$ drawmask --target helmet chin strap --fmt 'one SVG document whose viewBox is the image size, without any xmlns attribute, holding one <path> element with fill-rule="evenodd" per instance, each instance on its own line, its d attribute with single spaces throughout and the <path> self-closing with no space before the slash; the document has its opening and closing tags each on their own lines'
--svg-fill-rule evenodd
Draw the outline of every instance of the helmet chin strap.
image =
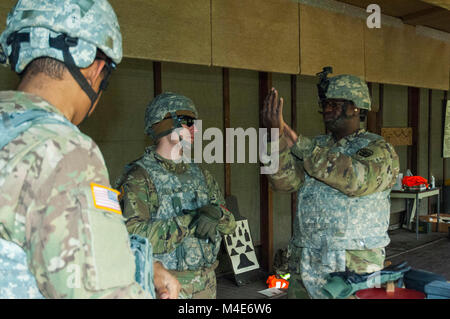
<svg viewBox="0 0 450 319">
<path fill-rule="evenodd" d="M 54 38 L 50 38 L 50 46 L 62 51 L 64 60 L 64 63 L 75 80 L 86 94 L 90 100 L 91 104 L 88 111 L 82 121 L 77 125 L 79 126 L 87 119 L 99 97 L 102 91 L 106 90 L 107 85 L 111 72 L 111 68 L 104 66 L 108 68 L 108 72 L 102 81 L 99 88 L 98 92 L 95 92 L 89 83 L 80 70 L 76 65 L 74 59 L 70 53 L 69 48 L 78 45 L 78 39 L 70 37 L 64 34 L 62 34 Z"/>
<path fill-rule="evenodd" d="M 74 38 L 65 34 L 61 34 L 54 38 L 49 37 L 49 43 L 50 47 L 60 50 L 62 52 L 65 65 L 73 77 L 92 102 L 86 115 L 79 125 L 86 119 L 94 106 L 102 90 L 106 89 L 107 84 L 111 71 L 111 70 L 108 66 L 108 72 L 104 79 L 103 79 L 98 92 L 95 92 L 87 80 L 76 65 L 74 60 L 69 50 L 70 48 L 78 45 L 78 38 Z M 15 70 L 19 57 L 21 42 L 30 42 L 30 33 L 20 33 L 16 31 L 9 36 L 7 40 L 8 45 L 12 45 L 12 51 L 9 57 L 12 69 Z"/>
</svg>

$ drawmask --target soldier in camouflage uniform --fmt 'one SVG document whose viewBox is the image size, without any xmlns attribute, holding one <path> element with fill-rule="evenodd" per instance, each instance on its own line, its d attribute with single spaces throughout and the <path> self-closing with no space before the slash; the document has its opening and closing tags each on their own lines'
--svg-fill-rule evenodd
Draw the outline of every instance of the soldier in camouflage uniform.
<svg viewBox="0 0 450 319">
<path fill-rule="evenodd" d="M 195 128 L 194 121 L 197 117 L 197 111 L 192 101 L 186 97 L 172 93 L 163 93 L 155 98 L 147 107 L 145 117 L 145 132 L 156 141 L 156 145 L 148 147 L 142 157 L 127 165 L 123 174 L 116 183 L 116 188 L 120 190 L 122 195 L 121 203 L 129 232 L 148 238 L 152 244 L 154 256 L 180 281 L 181 287 L 180 298 L 194 298 L 199 299 L 216 298 L 216 282 L 215 269 L 218 265 L 217 256 L 220 246 L 222 234 L 232 233 L 236 227 L 233 215 L 225 207 L 225 202 L 218 184 L 209 172 L 188 160 L 180 160 L 184 155 L 182 144 L 189 147 L 193 142 Z"/>
<path fill-rule="evenodd" d="M 148 298 L 152 296 L 135 281 L 135 261 L 115 190 L 111 189 L 107 170 L 100 150 L 90 138 L 79 131 L 77 125 L 92 112 L 113 68 L 122 59 L 122 41 L 118 21 L 110 4 L 105 0 L 20 0 L 9 14 L 6 29 L 0 37 L 0 60 L 11 65 L 21 78 L 17 91 L 0 91 L 0 298 Z M 156 290 L 165 297 L 177 297 L 177 281 L 158 263 L 154 264 Z"/>
<path fill-rule="evenodd" d="M 283 121 L 282 112 L 283 100 L 278 98 L 278 93 L 274 88 L 266 99 L 263 114 L 265 127 L 280 129 L 280 140 L 269 143 L 269 147 L 273 148 L 275 143 L 279 143 L 279 171 L 268 178 L 274 190 L 286 192 L 298 192 L 297 213 L 294 223 L 294 234 L 289 245 L 289 268 L 291 276 L 287 298 L 328 298 L 321 290 L 329 273 L 350 270 L 359 273 L 373 272 L 383 268 L 385 253 L 384 247 L 391 241 L 387 234 L 390 210 L 389 192 L 395 181 L 399 171 L 398 157 L 393 147 L 380 136 L 360 129 L 360 115 L 370 110 L 371 103 L 367 85 L 360 78 L 350 75 L 341 75 L 329 78 L 323 78 L 319 86 L 320 104 L 326 129 L 329 133 L 311 139 L 297 134 Z"/>
</svg>

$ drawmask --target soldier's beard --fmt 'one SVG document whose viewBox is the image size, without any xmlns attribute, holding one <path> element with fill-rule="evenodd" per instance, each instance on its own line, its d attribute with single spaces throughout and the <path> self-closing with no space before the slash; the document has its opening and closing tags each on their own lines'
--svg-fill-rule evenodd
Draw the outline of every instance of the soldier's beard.
<svg viewBox="0 0 450 319">
<path fill-rule="evenodd" d="M 341 129 L 346 127 L 347 125 L 347 121 L 345 121 L 351 118 L 351 117 L 346 115 L 343 111 L 337 118 L 326 120 L 328 121 L 324 121 L 326 129 L 332 133 L 340 131 Z"/>
</svg>

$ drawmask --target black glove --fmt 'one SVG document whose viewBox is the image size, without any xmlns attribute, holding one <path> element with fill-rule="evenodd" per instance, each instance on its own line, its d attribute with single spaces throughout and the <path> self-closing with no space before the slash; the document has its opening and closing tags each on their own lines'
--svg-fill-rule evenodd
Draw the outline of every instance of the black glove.
<svg viewBox="0 0 450 319">
<path fill-rule="evenodd" d="M 216 229 L 219 222 L 222 216 L 222 212 L 219 207 L 212 205 L 207 205 L 198 209 L 196 214 L 193 218 L 189 226 L 191 228 L 196 226 L 195 236 L 199 238 L 204 239 L 209 238 L 215 244 L 216 236 Z"/>
</svg>

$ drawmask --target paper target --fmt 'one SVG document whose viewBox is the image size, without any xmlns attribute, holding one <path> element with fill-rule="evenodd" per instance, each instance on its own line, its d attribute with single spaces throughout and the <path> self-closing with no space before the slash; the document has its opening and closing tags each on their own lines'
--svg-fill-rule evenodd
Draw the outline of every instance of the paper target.
<svg viewBox="0 0 450 319">
<path fill-rule="evenodd" d="M 227 252 L 231 259 L 233 270 L 235 274 L 240 274 L 252 270 L 259 269 L 259 264 L 257 260 L 248 224 L 248 220 L 245 219 L 243 220 L 236 221 L 236 228 L 234 233 L 225 236 L 225 244 Z"/>
</svg>

